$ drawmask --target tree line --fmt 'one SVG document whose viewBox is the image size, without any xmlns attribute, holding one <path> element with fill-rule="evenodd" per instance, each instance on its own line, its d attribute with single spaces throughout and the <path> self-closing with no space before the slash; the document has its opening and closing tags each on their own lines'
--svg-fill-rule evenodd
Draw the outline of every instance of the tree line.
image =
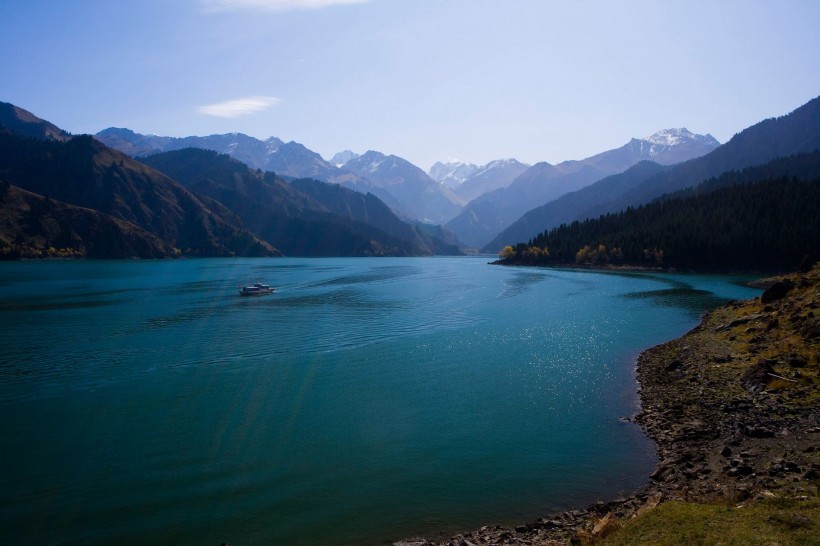
<svg viewBox="0 0 820 546">
<path fill-rule="evenodd" d="M 805 181 L 794 177 L 778 177 L 759 182 L 743 181 L 742 173 L 731 173 L 703 184 L 709 191 L 686 191 L 616 213 L 576 222 L 543 232 L 526 242 L 505 247 L 499 255 L 500 263 L 538 265 L 618 265 L 707 270 L 729 270 L 736 269 L 772 271 L 796 268 L 805 256 L 820 257 L 820 176 Z"/>
</svg>

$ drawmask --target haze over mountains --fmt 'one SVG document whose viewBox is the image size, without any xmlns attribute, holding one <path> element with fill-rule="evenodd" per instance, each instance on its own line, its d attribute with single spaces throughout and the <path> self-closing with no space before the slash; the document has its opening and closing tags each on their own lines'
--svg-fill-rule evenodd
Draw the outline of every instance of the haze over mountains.
<svg viewBox="0 0 820 546">
<path fill-rule="evenodd" d="M 171 153 L 170 158 L 152 155 L 152 160 L 183 183 L 86 135 L 73 137 L 20 108 L 2 102 L 0 106 L 0 214 L 0 248 L 6 257 L 66 254 L 93 257 L 240 256 L 280 256 L 280 247 L 299 255 L 333 256 L 414 255 L 460 252 L 447 233 L 404 222 L 376 198 L 313 180 L 290 184 L 274 174 L 256 170 L 230 157 L 187 147 Z"/>
<path fill-rule="evenodd" d="M 663 130 L 643 139 L 633 139 L 623 146 L 579 161 L 566 161 L 556 165 L 541 162 L 531 167 L 514 159 L 495 160 L 483 166 L 464 163 L 435 163 L 428 173 L 400 157 L 371 150 L 360 155 L 349 150 L 338 153 L 329 162 L 297 142 L 285 143 L 274 136 L 263 141 L 238 133 L 200 137 L 171 138 L 137 134 L 127 129 L 109 128 L 95 135 L 104 143 L 136 157 L 188 147 L 204 148 L 227 154 L 253 167 L 288 177 L 311 177 L 340 184 L 364 193 L 373 193 L 406 219 L 443 225 L 468 247 L 480 247 L 534 206 L 590 184 L 610 174 L 621 172 L 641 160 L 650 159 L 661 164 L 669 164 L 708 153 L 720 144 L 710 135 L 695 135 L 684 128 Z"/>
<path fill-rule="evenodd" d="M 531 166 L 512 159 L 499 159 L 482 166 L 458 162 L 445 164 L 436 162 L 430 169 L 430 176 L 440 183 L 452 189 L 454 194 L 463 202 L 467 203 L 486 193 L 509 186 L 517 177 L 525 172 Z"/>
<path fill-rule="evenodd" d="M 722 147 L 711 135 L 696 135 L 685 129 L 667 129 L 581 160 L 527 165 L 513 159 L 496 160 L 482 166 L 456 162 L 434 164 L 428 173 L 403 158 L 371 150 L 360 155 L 347 149 L 328 161 L 301 144 L 271 137 L 263 141 L 240 133 L 179 138 L 137 134 L 129 129 L 109 128 L 96 135 L 97 143 L 86 137 L 76 137 L 14 105 L 0 103 L 0 136 L 3 140 L 0 175 L 7 197 L 0 247 L 24 241 L 33 245 L 71 243 L 88 256 L 245 255 L 273 255 L 280 251 L 296 255 L 410 255 L 460 252 L 459 248 L 477 247 L 495 253 L 505 245 L 525 241 L 549 228 L 647 202 L 663 194 L 696 185 L 705 179 L 795 153 L 811 152 L 820 147 L 820 97 L 780 118 L 765 120 L 741 132 Z M 117 237 L 101 237 L 102 226 Z"/>
<path fill-rule="evenodd" d="M 601 180 L 585 188 L 562 195 L 557 199 L 531 210 L 495 237 L 484 249 L 489 252 L 497 251 L 510 242 L 524 241 L 540 231 L 576 220 L 581 220 L 645 203 L 659 196 L 689 187 L 726 172 L 764 164 L 779 157 L 811 152 L 820 148 L 820 96 L 787 115 L 762 121 L 736 134 L 729 142 L 700 157 L 672 166 L 663 166 L 656 162 L 643 162 L 624 172 Z"/>
<path fill-rule="evenodd" d="M 633 139 L 622 147 L 597 154 L 588 158 L 576 161 L 565 161 L 555 165 L 544 162 L 536 164 L 522 173 L 506 187 L 495 189 L 472 200 L 459 215 L 444 225 L 469 246 L 482 247 L 496 235 L 539 203 L 543 204 L 593 183 L 609 175 L 621 172 L 642 160 L 651 160 L 660 164 L 669 164 L 705 154 L 719 146 L 719 142 L 709 135 L 696 135 L 685 129 L 671 129 L 658 132 L 644 139 Z"/>
</svg>

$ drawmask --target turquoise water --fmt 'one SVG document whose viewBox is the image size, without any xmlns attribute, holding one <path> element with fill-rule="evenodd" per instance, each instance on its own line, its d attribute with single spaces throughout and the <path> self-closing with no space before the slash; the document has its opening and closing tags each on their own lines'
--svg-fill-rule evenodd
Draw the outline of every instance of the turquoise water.
<svg viewBox="0 0 820 546">
<path fill-rule="evenodd" d="M 485 258 L 415 258 L 407 259 L 288 259 L 0 263 L 0 523 L 5 541 L 15 544 L 380 544 L 406 536 L 459 531 L 490 523 L 513 523 L 627 493 L 644 484 L 656 461 L 654 449 L 638 428 L 622 419 L 637 411 L 633 364 L 641 349 L 680 335 L 697 323 L 700 313 L 725 301 L 758 295 L 727 277 L 648 274 L 616 274 L 488 266 Z M 236 285 L 257 280 L 276 285 L 276 295 L 240 299 Z"/>
</svg>

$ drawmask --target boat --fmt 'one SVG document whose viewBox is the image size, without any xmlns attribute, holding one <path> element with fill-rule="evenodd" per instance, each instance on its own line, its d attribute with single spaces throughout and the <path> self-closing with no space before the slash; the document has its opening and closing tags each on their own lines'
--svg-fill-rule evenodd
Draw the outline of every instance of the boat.
<svg viewBox="0 0 820 546">
<path fill-rule="evenodd" d="M 244 286 L 240 285 L 239 290 L 240 296 L 258 296 L 275 293 L 275 289 L 268 285 L 257 282 L 250 285 Z"/>
</svg>

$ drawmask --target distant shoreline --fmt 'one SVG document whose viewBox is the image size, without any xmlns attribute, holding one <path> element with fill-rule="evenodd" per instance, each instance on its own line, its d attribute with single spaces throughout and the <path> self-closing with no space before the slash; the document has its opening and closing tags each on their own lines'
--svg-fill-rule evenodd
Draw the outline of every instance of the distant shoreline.
<svg viewBox="0 0 820 546">
<path fill-rule="evenodd" d="M 581 271 L 653 273 L 686 274 L 725 275 L 753 276 L 758 277 L 751 286 L 765 288 L 767 283 L 774 282 L 769 280 L 775 276 L 787 273 L 781 270 L 762 271 L 758 270 L 735 269 L 689 268 L 685 269 L 669 267 L 652 267 L 644 265 L 608 264 L 557 264 L 541 265 L 521 263 L 508 263 L 500 259 L 488 263 L 488 265 L 498 265 L 508 267 L 518 267 Z"/>
</svg>

